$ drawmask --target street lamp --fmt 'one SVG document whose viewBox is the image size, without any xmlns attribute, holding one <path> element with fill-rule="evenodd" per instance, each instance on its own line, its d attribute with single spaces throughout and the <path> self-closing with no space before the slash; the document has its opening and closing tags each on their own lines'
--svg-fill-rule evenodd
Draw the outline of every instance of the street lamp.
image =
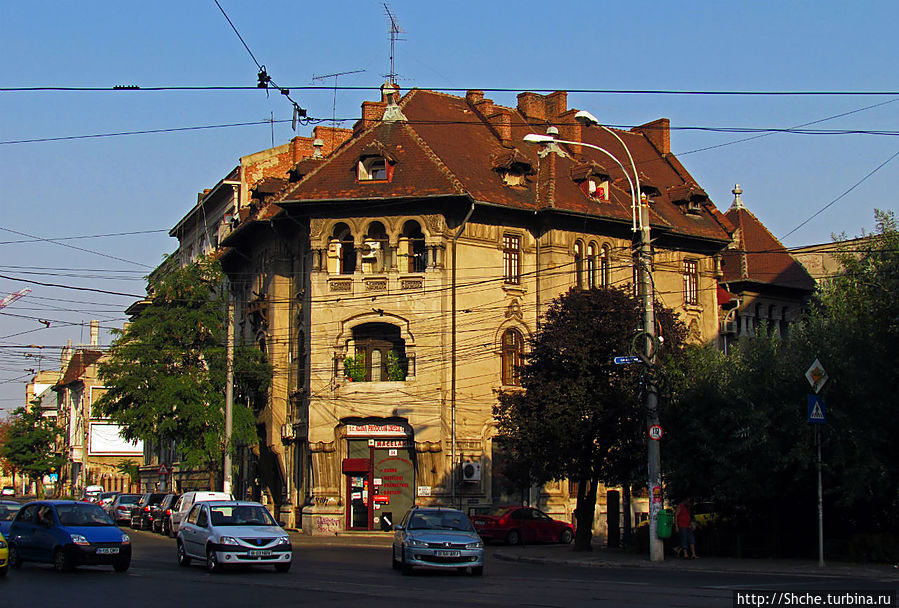
<svg viewBox="0 0 899 608">
<path fill-rule="evenodd" d="M 649 216 L 643 217 L 644 200 L 640 187 L 638 172 L 629 148 L 617 133 L 603 125 L 590 112 L 578 111 L 574 118 L 583 125 L 599 127 L 611 134 L 621 145 L 627 154 L 633 178 L 618 158 L 607 150 L 599 146 L 585 142 L 557 139 L 549 135 L 529 134 L 522 139 L 527 143 L 544 144 L 552 143 L 582 146 L 602 152 L 616 162 L 628 180 L 632 202 L 632 230 L 640 233 L 639 261 L 634 261 L 639 266 L 643 316 L 643 329 L 640 333 L 644 338 L 643 362 L 648 368 L 646 399 L 647 421 L 647 435 L 650 428 L 659 424 L 657 389 L 655 385 L 654 374 L 656 344 L 652 281 L 650 273 L 652 258 Z M 651 561 L 662 561 L 664 557 L 664 544 L 657 534 L 658 515 L 662 506 L 660 454 L 659 441 L 650 438 L 648 442 L 648 480 L 650 516 L 649 540 Z"/>
</svg>

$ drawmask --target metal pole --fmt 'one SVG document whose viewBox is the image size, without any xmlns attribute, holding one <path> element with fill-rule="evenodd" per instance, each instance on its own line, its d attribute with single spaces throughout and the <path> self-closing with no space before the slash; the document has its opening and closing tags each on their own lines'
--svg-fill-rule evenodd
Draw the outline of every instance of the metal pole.
<svg viewBox="0 0 899 608">
<path fill-rule="evenodd" d="M 815 424 L 815 441 L 817 445 L 817 467 L 818 489 L 817 503 L 818 517 L 818 566 L 823 568 L 825 566 L 824 557 L 823 528 L 823 500 L 822 477 L 822 467 L 821 440 L 819 432 L 819 426 Z"/>
<path fill-rule="evenodd" d="M 455 506 L 456 502 L 456 473 L 457 469 L 456 456 L 456 391 L 457 369 L 457 354 L 456 315 L 457 311 L 456 302 L 457 256 L 457 246 L 458 240 L 462 233 L 475 208 L 475 204 L 473 202 L 468 212 L 453 237 L 452 242 L 451 299 L 451 486 L 451 504 Z"/>
<path fill-rule="evenodd" d="M 234 365 L 234 341 L 233 337 L 234 327 L 234 307 L 232 297 L 229 289 L 227 304 L 226 367 L 225 406 L 225 448 L 223 468 L 223 491 L 232 493 L 232 468 L 231 441 L 233 422 L 232 418 L 233 412 L 233 387 Z"/>
</svg>

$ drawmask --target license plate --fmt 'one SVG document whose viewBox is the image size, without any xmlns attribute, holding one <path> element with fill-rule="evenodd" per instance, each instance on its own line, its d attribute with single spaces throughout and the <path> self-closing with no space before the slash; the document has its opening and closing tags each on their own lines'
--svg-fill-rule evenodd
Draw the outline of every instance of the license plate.
<svg viewBox="0 0 899 608">
<path fill-rule="evenodd" d="M 99 554 L 119 554 L 119 547 L 100 547 L 102 548 L 97 548 L 96 553 Z"/>
<path fill-rule="evenodd" d="M 458 557 L 462 556 L 460 551 L 436 550 L 436 556 L 441 557 Z"/>
<path fill-rule="evenodd" d="M 265 556 L 269 556 L 272 554 L 271 550 L 251 550 L 247 552 L 249 556 L 258 557 Z"/>
</svg>

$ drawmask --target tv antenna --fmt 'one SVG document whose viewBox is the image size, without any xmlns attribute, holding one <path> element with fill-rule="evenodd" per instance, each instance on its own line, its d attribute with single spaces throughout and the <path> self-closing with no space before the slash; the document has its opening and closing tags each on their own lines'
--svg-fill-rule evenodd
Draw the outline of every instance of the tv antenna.
<svg viewBox="0 0 899 608">
<path fill-rule="evenodd" d="M 383 2 L 385 11 L 390 21 L 390 71 L 386 76 L 391 84 L 396 85 L 398 80 L 395 68 L 395 44 L 397 40 L 405 40 L 398 35 L 405 32 L 399 25 L 388 4 Z"/>
<path fill-rule="evenodd" d="M 336 117 L 336 102 L 338 90 L 338 78 L 342 76 L 365 72 L 365 69 L 347 71 L 329 74 L 319 75 L 313 75 L 312 80 L 315 81 L 320 81 L 334 77 L 334 89 L 332 107 L 332 126 L 336 127 L 337 122 Z"/>
</svg>

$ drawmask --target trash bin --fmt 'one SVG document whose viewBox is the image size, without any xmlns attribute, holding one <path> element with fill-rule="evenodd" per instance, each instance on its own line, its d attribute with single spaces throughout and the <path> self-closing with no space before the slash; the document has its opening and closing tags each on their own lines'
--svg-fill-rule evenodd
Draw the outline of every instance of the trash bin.
<svg viewBox="0 0 899 608">
<path fill-rule="evenodd" d="M 674 517 L 673 509 L 667 508 L 659 511 L 657 518 L 657 536 L 661 539 L 666 539 L 671 537 L 673 531 Z"/>
</svg>

